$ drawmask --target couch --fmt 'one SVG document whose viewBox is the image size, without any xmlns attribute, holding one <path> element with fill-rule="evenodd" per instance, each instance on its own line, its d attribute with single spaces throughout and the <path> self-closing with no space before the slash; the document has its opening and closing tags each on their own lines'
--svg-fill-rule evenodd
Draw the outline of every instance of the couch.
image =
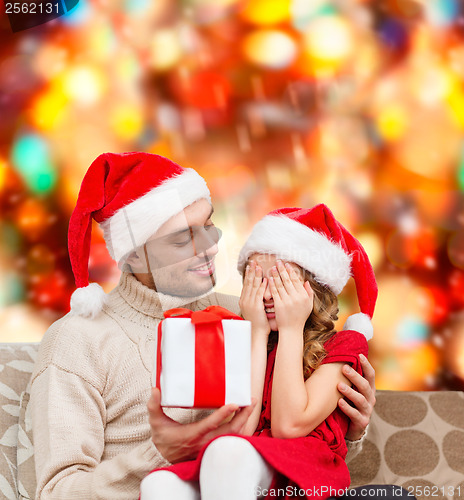
<svg viewBox="0 0 464 500">
<path fill-rule="evenodd" d="M 377 391 L 377 401 L 362 451 L 349 465 L 352 480 L 351 486 L 374 484 L 397 484 L 414 493 L 418 500 L 453 500 L 464 499 L 464 393 L 451 391 L 435 392 L 413 392 Z M 33 499 L 35 486 L 34 462 L 30 414 L 28 410 L 29 392 L 29 381 L 37 353 L 38 344 L 27 343 L 7 344 L 0 344 L 0 497 L 8 500 Z"/>
</svg>

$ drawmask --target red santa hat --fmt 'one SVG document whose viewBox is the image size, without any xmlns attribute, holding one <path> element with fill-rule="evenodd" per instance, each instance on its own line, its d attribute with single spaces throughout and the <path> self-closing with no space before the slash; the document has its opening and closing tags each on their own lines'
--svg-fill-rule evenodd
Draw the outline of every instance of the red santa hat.
<svg viewBox="0 0 464 500">
<path fill-rule="evenodd" d="M 210 194 L 205 181 L 194 169 L 182 167 L 168 159 L 158 155 L 141 152 L 130 152 L 121 154 L 107 153 L 100 155 L 90 166 L 83 180 L 75 208 L 70 219 L 68 235 L 68 250 L 77 288 L 71 298 L 71 311 L 79 315 L 93 317 L 100 311 L 106 299 L 103 289 L 95 283 L 89 284 L 88 266 L 90 247 L 92 218 L 102 226 L 107 248 L 111 256 L 121 267 L 127 257 L 133 250 L 142 245 L 169 219 L 199 199 L 205 198 L 211 203 Z"/>
<path fill-rule="evenodd" d="M 374 335 L 371 321 L 377 297 L 377 286 L 373 270 L 366 253 L 359 241 L 350 234 L 336 219 L 327 206 L 320 204 L 310 209 L 294 208 L 285 208 L 272 211 L 255 225 L 250 236 L 239 253 L 238 270 L 242 275 L 248 258 L 255 253 L 273 254 L 283 260 L 295 263 L 312 273 L 317 281 L 326 286 L 338 296 L 351 276 L 355 279 L 358 300 L 361 312 L 349 317 L 343 328 L 363 333 L 368 340 Z"/>
</svg>

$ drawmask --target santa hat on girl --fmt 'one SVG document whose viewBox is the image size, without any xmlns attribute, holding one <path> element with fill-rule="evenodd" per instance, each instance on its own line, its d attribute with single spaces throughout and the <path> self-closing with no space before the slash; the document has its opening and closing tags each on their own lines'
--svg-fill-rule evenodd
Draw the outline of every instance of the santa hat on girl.
<svg viewBox="0 0 464 500">
<path fill-rule="evenodd" d="M 107 298 L 103 290 L 96 282 L 89 285 L 89 275 L 88 266 L 90 247 L 92 218 L 102 226 L 107 249 L 120 268 L 127 257 L 133 250 L 142 245 L 169 219 L 199 199 L 205 198 L 211 203 L 210 194 L 205 181 L 197 172 L 190 168 L 183 168 L 170 160 L 158 155 L 141 152 L 131 152 L 122 154 L 106 153 L 96 158 L 89 168 L 83 180 L 75 208 L 70 219 L 68 235 L 68 250 L 77 288 L 71 298 L 71 312 L 83 316 L 94 317 L 101 309 Z"/>
<path fill-rule="evenodd" d="M 295 263 L 312 273 L 317 281 L 326 286 L 337 295 L 341 292 L 351 275 L 355 280 L 358 300 L 361 312 L 353 315 L 348 318 L 343 328 L 347 330 L 355 330 L 365 335 L 367 341 L 374 335 L 371 321 L 377 297 L 377 286 L 373 270 L 366 253 L 359 241 L 355 238 L 339 223 L 326 205 L 320 204 L 310 209 L 294 208 L 285 208 L 272 211 L 255 225 L 250 236 L 239 253 L 238 270 L 242 275 L 248 258 L 255 253 L 273 254 L 283 260 Z"/>
</svg>

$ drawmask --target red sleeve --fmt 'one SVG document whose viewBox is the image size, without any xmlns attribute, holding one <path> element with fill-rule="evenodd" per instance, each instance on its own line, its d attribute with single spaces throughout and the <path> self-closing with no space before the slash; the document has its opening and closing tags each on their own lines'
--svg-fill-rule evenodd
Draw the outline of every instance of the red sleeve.
<svg viewBox="0 0 464 500">
<path fill-rule="evenodd" d="M 367 342 L 364 336 L 358 332 L 350 330 L 338 332 L 325 343 L 324 346 L 327 352 L 326 357 L 322 360 L 321 365 L 329 363 L 339 362 L 348 363 L 358 372 L 362 374 L 362 372 L 359 361 L 359 354 L 364 354 L 367 358 L 368 352 L 368 347 Z"/>
</svg>

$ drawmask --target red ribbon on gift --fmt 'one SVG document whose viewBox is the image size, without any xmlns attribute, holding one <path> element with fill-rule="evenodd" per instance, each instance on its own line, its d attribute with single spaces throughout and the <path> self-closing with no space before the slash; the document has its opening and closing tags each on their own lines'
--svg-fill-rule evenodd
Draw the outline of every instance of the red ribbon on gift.
<svg viewBox="0 0 464 500">
<path fill-rule="evenodd" d="M 224 404 L 225 396 L 225 364 L 224 335 L 222 324 L 222 319 L 229 319 L 244 320 L 241 317 L 220 306 L 210 306 L 200 311 L 194 311 L 184 308 L 175 308 L 164 312 L 165 318 L 190 318 L 195 327 L 195 384 L 194 407 L 215 407 Z M 160 378 L 162 367 L 161 351 L 162 323 L 158 324 L 157 361 L 156 387 L 160 389 Z"/>
</svg>

